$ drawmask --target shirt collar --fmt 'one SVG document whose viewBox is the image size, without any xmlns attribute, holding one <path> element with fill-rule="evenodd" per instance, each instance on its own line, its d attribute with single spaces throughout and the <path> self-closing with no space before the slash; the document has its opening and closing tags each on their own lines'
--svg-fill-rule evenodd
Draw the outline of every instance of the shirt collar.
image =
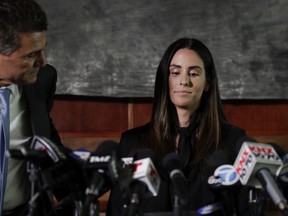
<svg viewBox="0 0 288 216">
<path fill-rule="evenodd" d="M 0 88 L 0 89 L 9 88 L 11 90 L 11 94 L 15 94 L 15 92 L 17 89 L 17 85 L 15 84 L 10 84 L 10 85 L 3 87 Z"/>
</svg>

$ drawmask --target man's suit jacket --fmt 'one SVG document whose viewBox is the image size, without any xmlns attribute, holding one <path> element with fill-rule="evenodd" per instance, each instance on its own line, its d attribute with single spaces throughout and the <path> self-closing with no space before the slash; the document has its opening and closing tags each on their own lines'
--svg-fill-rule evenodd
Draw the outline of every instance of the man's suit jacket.
<svg viewBox="0 0 288 216">
<path fill-rule="evenodd" d="M 23 85 L 23 92 L 29 112 L 31 122 L 31 126 L 33 135 L 43 136 L 53 141 L 55 144 L 62 145 L 59 135 L 53 124 L 52 120 L 49 115 L 53 105 L 54 96 L 56 89 L 57 73 L 56 69 L 52 66 L 47 64 L 45 67 L 40 68 L 37 76 L 37 80 L 34 84 L 28 85 Z"/>
</svg>

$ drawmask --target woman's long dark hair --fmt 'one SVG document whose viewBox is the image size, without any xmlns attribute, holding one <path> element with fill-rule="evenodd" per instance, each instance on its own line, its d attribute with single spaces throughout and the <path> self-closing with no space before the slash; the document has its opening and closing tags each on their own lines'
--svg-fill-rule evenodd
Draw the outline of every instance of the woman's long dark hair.
<svg viewBox="0 0 288 216">
<path fill-rule="evenodd" d="M 178 118 L 174 104 L 171 101 L 169 93 L 169 65 L 174 55 L 179 49 L 186 48 L 195 51 L 203 61 L 206 73 L 206 79 L 209 86 L 209 89 L 203 93 L 199 110 L 201 114 L 200 124 L 197 130 L 197 139 L 194 151 L 196 153 L 192 163 L 200 166 L 204 161 L 209 151 L 218 149 L 220 146 L 221 123 L 226 121 L 219 93 L 218 80 L 214 63 L 212 56 L 208 48 L 203 43 L 196 39 L 182 38 L 177 40 L 168 47 L 163 56 L 158 67 L 156 76 L 154 94 L 154 100 L 151 119 L 150 138 L 149 147 L 152 148 L 162 156 L 169 152 L 175 151 L 175 133 L 174 129 L 175 125 L 178 125 Z"/>
</svg>

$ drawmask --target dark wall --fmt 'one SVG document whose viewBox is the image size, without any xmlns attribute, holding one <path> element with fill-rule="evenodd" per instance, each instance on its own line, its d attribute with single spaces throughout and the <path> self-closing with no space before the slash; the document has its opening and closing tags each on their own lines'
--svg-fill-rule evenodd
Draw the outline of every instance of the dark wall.
<svg viewBox="0 0 288 216">
<path fill-rule="evenodd" d="M 47 55 L 49 63 L 55 66 L 59 72 L 57 94 L 83 95 L 117 97 L 152 97 L 156 69 L 164 51 L 170 43 L 180 37 L 194 37 L 203 41 L 210 49 L 215 58 L 216 66 L 218 71 L 221 95 L 223 99 L 259 99 L 288 98 L 288 0 L 282 0 L 204 0 L 143 0 L 139 1 L 131 0 L 37 0 L 47 12 L 49 20 Z"/>
</svg>

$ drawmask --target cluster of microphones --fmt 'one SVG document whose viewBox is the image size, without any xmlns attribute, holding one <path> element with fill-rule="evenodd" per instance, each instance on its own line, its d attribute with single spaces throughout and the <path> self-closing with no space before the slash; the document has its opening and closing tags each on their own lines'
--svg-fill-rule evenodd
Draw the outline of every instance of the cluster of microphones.
<svg viewBox="0 0 288 216">
<path fill-rule="evenodd" d="M 28 205 L 28 216 L 41 215 L 58 215 L 62 207 L 69 204 L 73 210 L 69 215 L 76 216 L 98 216 L 100 213 L 98 200 L 103 194 L 116 185 L 121 189 L 123 208 L 121 215 L 126 216 L 151 215 L 141 213 L 141 205 L 145 198 L 151 196 L 157 196 L 161 183 L 161 179 L 157 169 L 158 162 L 155 162 L 157 157 L 150 149 L 143 148 L 131 152 L 131 157 L 117 158 L 116 151 L 117 143 L 111 140 L 107 140 L 101 143 L 93 153 L 83 149 L 72 150 L 56 145 L 45 137 L 34 136 L 30 146 L 7 150 L 6 155 L 11 158 L 28 161 L 27 169 L 31 186 L 31 195 Z M 161 215 L 218 215 L 225 216 L 234 215 L 234 204 L 226 206 L 222 204 L 231 202 L 224 192 L 235 186 L 241 186 L 249 188 L 249 202 L 253 211 L 250 215 L 262 215 L 264 207 L 259 200 L 263 198 L 271 200 L 279 211 L 288 216 L 287 194 L 284 194 L 283 187 L 288 188 L 288 154 L 278 146 L 274 144 L 261 144 L 248 137 L 244 137 L 236 144 L 237 156 L 236 160 L 231 163 L 231 154 L 224 150 L 215 152 L 210 156 L 207 167 L 208 186 L 216 195 L 215 203 L 211 203 L 198 209 L 197 211 L 185 212 L 182 208 L 194 200 L 189 200 L 187 192 L 187 180 L 183 172 L 183 167 L 180 156 L 175 153 L 168 153 L 161 162 L 161 167 L 169 177 L 174 195 L 173 212 Z M 257 193 L 259 189 L 264 192 L 261 196 Z M 54 195 L 62 198 L 55 201 Z M 48 201 L 52 206 L 42 204 Z"/>
</svg>

